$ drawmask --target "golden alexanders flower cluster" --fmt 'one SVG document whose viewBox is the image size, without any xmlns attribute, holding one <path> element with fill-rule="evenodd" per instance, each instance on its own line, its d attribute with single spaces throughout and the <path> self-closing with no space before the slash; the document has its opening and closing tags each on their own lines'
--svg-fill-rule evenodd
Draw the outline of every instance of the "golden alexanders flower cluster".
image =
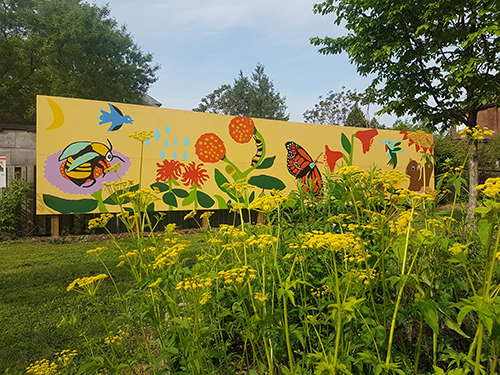
<svg viewBox="0 0 500 375">
<path fill-rule="evenodd" d="M 100 228 L 104 228 L 107 224 L 114 216 L 113 214 L 107 213 L 102 213 L 99 218 L 96 218 L 89 220 L 88 225 L 88 229 Z"/>
<path fill-rule="evenodd" d="M 106 250 L 107 250 L 107 247 L 97 247 L 97 248 L 89 250 L 85 253 L 89 254 L 94 255 L 98 257 Z"/>
<path fill-rule="evenodd" d="M 392 189 L 390 188 L 396 189 L 401 186 L 401 184 L 409 179 L 409 176 L 404 173 L 397 170 L 390 170 L 388 171 L 376 171 L 374 175 L 374 182 L 382 185 L 383 189 Z"/>
<path fill-rule="evenodd" d="M 176 285 L 175 290 L 181 290 L 181 289 L 186 291 L 191 290 L 201 289 L 212 285 L 212 279 L 210 278 L 202 278 L 198 275 L 195 275 L 197 276 L 186 278 L 185 280 L 181 281 Z"/>
<path fill-rule="evenodd" d="M 479 191 L 483 191 L 481 192 L 488 197 L 493 198 L 499 198 L 500 196 L 500 178 L 496 177 L 498 178 L 488 178 L 485 182 L 484 184 L 478 185 L 475 189 Z"/>
<path fill-rule="evenodd" d="M 109 332 L 107 337 L 104 340 L 105 344 L 110 345 L 114 344 L 115 345 L 120 345 L 125 338 L 129 336 L 129 333 L 122 330 L 120 326 L 119 325 L 117 333 L 116 331 L 116 333 L 112 331 Z"/>
<path fill-rule="evenodd" d="M 135 139 L 141 142 L 141 143 L 146 141 L 147 140 L 153 138 L 154 134 L 154 131 L 134 131 L 133 133 L 128 135 L 128 137 Z"/>
<path fill-rule="evenodd" d="M 224 284 L 229 284 L 236 283 L 240 284 L 244 282 L 244 281 L 248 279 L 253 280 L 257 278 L 256 274 L 257 272 L 256 270 L 251 268 L 247 266 L 243 266 L 238 268 L 234 268 L 230 270 L 224 271 L 219 271 L 217 279 L 219 280 L 223 280 Z"/>
<path fill-rule="evenodd" d="M 98 274 L 100 275 L 92 276 L 88 277 L 78 278 L 68 285 L 67 291 L 75 290 L 77 292 L 90 296 L 94 296 L 102 283 L 104 279 L 108 277 L 106 274 Z"/>
<path fill-rule="evenodd" d="M 365 251 L 364 251 L 359 247 L 353 247 L 347 251 L 344 260 L 346 262 L 356 263 L 360 263 L 364 262 L 371 257 L 371 255 Z"/>
<path fill-rule="evenodd" d="M 46 359 L 43 359 L 31 364 L 26 368 L 26 372 L 29 374 L 40 375 L 47 375 L 56 374 L 57 372 L 58 365 L 57 364 Z"/>
<path fill-rule="evenodd" d="M 287 198 L 282 196 L 280 191 L 272 190 L 270 196 L 262 196 L 257 198 L 250 203 L 248 209 L 258 211 L 256 212 L 261 212 L 267 215 L 278 208 L 278 206 L 287 200 Z"/>
<path fill-rule="evenodd" d="M 359 172 L 360 170 L 358 166 L 345 166 L 341 168 L 335 173 L 335 174 L 343 176 L 348 176 Z"/>
<path fill-rule="evenodd" d="M 360 270 L 354 269 L 347 271 L 344 274 L 344 275 L 355 282 L 359 282 L 365 284 L 370 284 L 371 280 L 375 279 L 378 275 L 376 270 L 370 270 L 370 271 L 363 269 Z"/>
<path fill-rule="evenodd" d="M 110 173 L 112 172 L 117 173 L 118 169 L 122 166 L 122 164 L 120 161 L 109 168 L 106 169 L 105 168 L 104 173 Z"/>
<path fill-rule="evenodd" d="M 148 206 L 156 201 L 160 200 L 159 193 L 160 193 L 159 188 L 155 187 L 152 189 L 148 188 L 135 191 L 129 191 L 123 194 L 119 195 L 118 199 L 125 200 L 130 200 L 133 204 L 138 206 L 138 211 L 144 211 Z"/>
<path fill-rule="evenodd" d="M 247 239 L 245 240 L 246 244 L 250 246 L 254 246 L 262 250 L 263 249 L 271 247 L 274 244 L 278 242 L 278 238 L 268 234 L 262 234 L 257 236 L 253 235 Z"/>
<path fill-rule="evenodd" d="M 243 196 L 248 189 L 249 188 L 249 184 L 248 183 L 249 177 L 245 177 L 245 178 L 240 179 L 231 183 L 227 182 L 227 183 L 222 184 L 222 188 L 226 189 L 232 193 L 237 197 L 239 197 Z"/>
<path fill-rule="evenodd" d="M 360 247 L 360 241 L 355 237 L 353 233 L 337 234 L 329 232 L 325 233 L 321 231 L 314 231 L 306 233 L 303 237 L 303 244 L 308 248 L 326 248 L 332 251 L 336 251 L 347 250 Z"/>
<path fill-rule="evenodd" d="M 319 298 L 326 296 L 328 294 L 333 292 L 333 290 L 330 286 L 326 285 L 324 285 L 320 288 L 311 288 L 311 290 L 310 290 L 312 295 Z"/>
<path fill-rule="evenodd" d="M 483 140 L 486 136 L 490 136 L 494 134 L 494 132 L 487 127 L 481 127 L 480 129 L 479 125 L 477 125 L 473 128 L 467 127 L 463 130 L 459 132 L 460 135 L 462 139 L 469 137 L 470 138 L 477 140 Z"/>
<path fill-rule="evenodd" d="M 57 363 L 44 359 L 35 362 L 31 364 L 25 369 L 28 374 L 41 375 L 47 375 L 56 374 L 57 370 L 60 366 L 65 367 L 69 365 L 77 354 L 77 350 L 62 350 L 61 352 L 55 353 Z"/>
<path fill-rule="evenodd" d="M 171 266 L 175 264 L 178 260 L 180 255 L 190 244 L 187 242 L 179 242 L 175 239 L 171 240 L 172 245 L 166 245 L 163 252 L 156 256 L 155 261 L 152 266 L 153 269 L 161 269 L 166 266 Z"/>
<path fill-rule="evenodd" d="M 238 239 L 246 236 L 246 233 L 242 231 L 234 226 L 225 224 L 221 224 L 219 228 L 219 233 L 223 235 L 224 236 L 229 237 L 234 239 Z"/>
<path fill-rule="evenodd" d="M 399 218 L 395 220 L 391 220 L 388 222 L 389 228 L 391 233 L 393 233 L 397 235 L 405 234 L 407 231 L 408 226 L 413 220 L 414 219 L 412 214 L 410 210 L 408 210 L 401 213 L 400 212 Z M 413 231 L 413 228 L 411 228 L 411 231 Z"/>
</svg>

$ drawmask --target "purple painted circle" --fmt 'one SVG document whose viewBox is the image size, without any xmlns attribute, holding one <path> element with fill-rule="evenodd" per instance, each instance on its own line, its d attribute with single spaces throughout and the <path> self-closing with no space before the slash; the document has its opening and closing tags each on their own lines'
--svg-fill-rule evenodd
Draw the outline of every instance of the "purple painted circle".
<svg viewBox="0 0 500 375">
<path fill-rule="evenodd" d="M 89 187 L 79 186 L 61 175 L 60 167 L 64 161 L 59 161 L 59 158 L 63 150 L 61 150 L 47 157 L 44 168 L 44 176 L 49 183 L 66 193 L 75 194 L 80 194 L 85 195 L 94 193 L 105 187 L 102 182 L 106 182 L 108 183 L 119 180 L 117 174 L 113 172 L 104 174 L 98 177 L 95 184 Z M 123 165 L 117 170 L 119 176 L 123 177 L 130 167 L 131 163 L 130 158 L 115 150 L 111 151 L 116 158 L 111 162 L 111 167 L 119 162 Z M 123 162 L 119 160 L 123 158 Z"/>
</svg>

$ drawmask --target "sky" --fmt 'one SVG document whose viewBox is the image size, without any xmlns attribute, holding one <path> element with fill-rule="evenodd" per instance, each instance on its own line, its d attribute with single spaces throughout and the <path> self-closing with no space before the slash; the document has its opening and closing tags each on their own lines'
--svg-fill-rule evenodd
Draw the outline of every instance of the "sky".
<svg viewBox="0 0 500 375">
<path fill-rule="evenodd" d="M 249 1 L 227 0 L 93 0 L 99 7 L 108 4 L 113 18 L 126 28 L 142 51 L 152 53 L 155 63 L 159 63 L 158 80 L 149 88 L 149 94 L 161 103 L 163 108 L 191 110 L 199 105 L 201 99 L 223 84 L 232 84 L 241 70 L 245 76 L 250 76 L 259 62 L 265 66 L 265 72 L 273 82 L 275 90 L 285 97 L 291 121 L 303 122 L 303 113 L 317 104 L 319 95 L 325 96 L 330 90 L 341 92 L 343 87 L 361 92 L 370 84 L 371 80 L 358 74 L 345 53 L 338 55 L 321 55 L 309 41 L 312 36 L 340 36 L 345 32 L 342 28 L 335 25 L 333 15 L 323 16 L 313 13 L 314 1 L 300 0 L 255 0 Z M 380 124 L 391 125 L 395 118 L 385 115 L 377 118 Z"/>
</svg>

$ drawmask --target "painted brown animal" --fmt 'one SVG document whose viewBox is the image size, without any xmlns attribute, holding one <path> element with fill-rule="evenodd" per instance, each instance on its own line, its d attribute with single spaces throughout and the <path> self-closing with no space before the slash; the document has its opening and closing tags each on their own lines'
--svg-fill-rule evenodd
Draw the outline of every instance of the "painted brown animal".
<svg viewBox="0 0 500 375">
<path fill-rule="evenodd" d="M 434 167 L 432 163 L 428 165 L 426 163 L 424 168 L 422 168 L 421 164 L 411 158 L 406 168 L 405 173 L 410 176 L 410 183 L 408 189 L 412 191 L 423 191 L 424 185 L 425 180 L 425 187 L 429 186 L 430 178 L 433 172 Z"/>
</svg>

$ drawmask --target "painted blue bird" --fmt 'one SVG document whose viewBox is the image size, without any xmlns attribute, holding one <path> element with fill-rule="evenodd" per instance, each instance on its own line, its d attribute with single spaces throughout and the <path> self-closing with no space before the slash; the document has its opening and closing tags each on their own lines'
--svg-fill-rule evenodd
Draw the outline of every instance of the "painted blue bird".
<svg viewBox="0 0 500 375">
<path fill-rule="evenodd" d="M 394 170 L 395 167 L 396 169 L 397 163 L 397 153 L 403 152 L 404 150 L 400 147 L 399 146 L 401 145 L 401 141 L 394 142 L 394 143 L 390 140 L 389 139 L 386 141 L 378 141 L 385 144 L 385 148 L 387 156 L 389 157 L 389 162 L 386 164 L 392 165 Z"/>
<path fill-rule="evenodd" d="M 99 110 L 102 114 L 97 118 L 101 120 L 98 125 L 106 124 L 107 123 L 111 123 L 110 127 L 109 127 L 108 131 L 115 131 L 120 129 L 123 124 L 133 124 L 134 120 L 128 115 L 124 116 L 120 109 L 113 105 L 108 102 L 110 109 L 109 113 L 104 110 Z"/>
</svg>

